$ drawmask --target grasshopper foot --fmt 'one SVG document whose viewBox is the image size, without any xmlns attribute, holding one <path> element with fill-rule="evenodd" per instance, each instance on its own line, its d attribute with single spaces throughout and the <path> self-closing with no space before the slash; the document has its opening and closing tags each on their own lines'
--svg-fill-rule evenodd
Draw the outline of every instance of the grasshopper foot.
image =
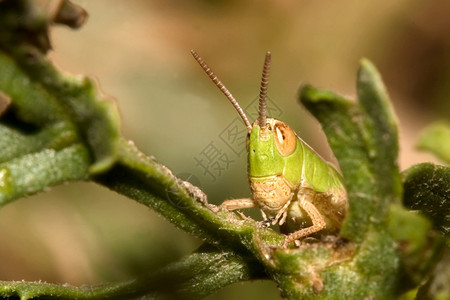
<svg viewBox="0 0 450 300">
<path fill-rule="evenodd" d="M 264 227 L 270 227 L 268 226 L 272 225 L 273 221 L 275 218 L 276 217 L 271 217 L 263 221 L 261 221 L 261 225 Z"/>
</svg>

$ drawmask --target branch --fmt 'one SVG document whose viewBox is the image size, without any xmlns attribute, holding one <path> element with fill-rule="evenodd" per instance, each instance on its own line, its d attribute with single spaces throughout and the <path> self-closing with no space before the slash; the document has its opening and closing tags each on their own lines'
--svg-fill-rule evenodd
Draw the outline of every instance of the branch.
<svg viewBox="0 0 450 300">
<path fill-rule="evenodd" d="M 181 229 L 202 239 L 206 242 L 226 248 L 233 248 L 242 254 L 249 251 L 263 260 L 268 247 L 278 245 L 283 241 L 283 236 L 264 226 L 250 218 L 242 219 L 229 211 L 207 203 L 206 195 L 198 188 L 185 181 L 176 178 L 168 168 L 140 152 L 132 143 L 122 140 L 120 144 L 120 160 L 116 166 L 106 172 L 95 177 L 94 180 L 108 188 L 137 201 L 155 210 Z"/>
<path fill-rule="evenodd" d="M 137 279 L 116 283 L 110 283 L 102 285 L 77 287 L 66 285 L 53 284 L 42 282 L 14 282 L 0 281 L 0 297 L 12 297 L 16 296 L 23 300 L 30 299 L 82 299 L 86 300 L 101 299 L 139 299 L 144 295 L 150 295 L 154 298 L 163 299 L 173 299 L 177 298 L 190 299 L 198 299 L 204 297 L 233 282 L 265 278 L 264 270 L 259 263 L 251 258 L 244 258 L 230 252 L 217 250 L 219 249 L 206 245 L 190 255 L 161 269 L 142 276 Z"/>
</svg>

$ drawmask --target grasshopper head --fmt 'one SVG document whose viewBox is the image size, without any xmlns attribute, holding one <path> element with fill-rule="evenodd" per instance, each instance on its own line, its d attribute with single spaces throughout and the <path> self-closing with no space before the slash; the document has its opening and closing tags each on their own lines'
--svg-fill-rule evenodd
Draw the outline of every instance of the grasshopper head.
<svg viewBox="0 0 450 300">
<path fill-rule="evenodd" d="M 282 175 L 286 166 L 286 158 L 287 158 L 294 154 L 297 147 L 297 138 L 293 130 L 285 123 L 274 119 L 268 118 L 264 127 L 261 127 L 258 120 L 254 122 L 252 129 L 247 138 L 248 162 L 248 169 L 250 177 L 262 177 L 276 175 Z"/>
<path fill-rule="evenodd" d="M 233 105 L 243 120 L 247 129 L 247 145 L 249 153 L 249 176 L 267 176 L 279 174 L 284 174 L 284 165 L 287 163 L 282 163 L 283 159 L 293 154 L 297 146 L 297 140 L 294 131 L 285 123 L 271 118 L 267 118 L 267 107 L 266 103 L 269 73 L 271 58 L 271 53 L 267 52 L 265 58 L 262 75 L 259 99 L 259 115 L 256 121 L 252 125 L 247 118 L 244 112 L 235 99 L 229 91 L 195 51 L 191 50 L 192 54 L 202 68 L 214 83 L 223 93 Z"/>
<path fill-rule="evenodd" d="M 243 110 L 229 91 L 195 51 L 191 50 L 191 53 L 208 76 L 227 98 L 231 103 L 239 114 L 245 124 L 247 131 L 248 171 L 250 178 L 262 178 L 275 175 L 281 175 L 294 186 L 301 176 L 302 157 L 301 146 L 297 146 L 300 142 L 292 129 L 286 123 L 266 117 L 267 111 L 266 103 L 271 54 L 267 52 L 265 58 L 260 89 L 259 102 L 259 115 L 256 121 L 251 125 Z"/>
</svg>

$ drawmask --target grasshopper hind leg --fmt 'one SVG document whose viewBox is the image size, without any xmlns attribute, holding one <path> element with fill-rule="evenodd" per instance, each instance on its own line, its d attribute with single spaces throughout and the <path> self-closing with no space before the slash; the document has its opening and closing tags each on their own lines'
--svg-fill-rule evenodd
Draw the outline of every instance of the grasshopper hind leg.
<svg viewBox="0 0 450 300">
<path fill-rule="evenodd" d="M 326 224 L 324 217 L 314 204 L 309 201 L 309 198 L 314 197 L 314 194 L 308 193 L 309 192 L 303 193 L 299 192 L 297 195 L 298 201 L 298 205 L 305 211 L 312 222 L 312 225 L 289 234 L 286 238 L 283 244 L 283 247 L 287 247 L 291 243 L 302 238 L 319 231 L 325 228 Z"/>
</svg>

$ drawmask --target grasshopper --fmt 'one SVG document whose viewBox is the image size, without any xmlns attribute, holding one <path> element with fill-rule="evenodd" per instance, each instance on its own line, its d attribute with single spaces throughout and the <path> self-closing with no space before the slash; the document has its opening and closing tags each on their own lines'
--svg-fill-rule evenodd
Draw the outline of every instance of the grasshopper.
<svg viewBox="0 0 450 300">
<path fill-rule="evenodd" d="M 248 178 L 253 197 L 225 201 L 220 205 L 227 210 L 233 210 L 257 207 L 260 208 L 265 223 L 274 225 L 279 223 L 281 232 L 287 234 L 282 246 L 286 247 L 291 243 L 315 233 L 334 233 L 339 230 L 348 209 L 348 200 L 341 176 L 334 166 L 325 161 L 284 122 L 267 117 L 267 106 L 266 102 L 271 55 L 270 51 L 266 53 L 263 69 L 259 97 L 258 118 L 251 124 L 242 109 L 229 91 L 195 51 L 191 50 L 192 54 L 204 71 L 234 106 L 245 124 L 247 131 L 246 145 L 248 153 Z"/>
</svg>

